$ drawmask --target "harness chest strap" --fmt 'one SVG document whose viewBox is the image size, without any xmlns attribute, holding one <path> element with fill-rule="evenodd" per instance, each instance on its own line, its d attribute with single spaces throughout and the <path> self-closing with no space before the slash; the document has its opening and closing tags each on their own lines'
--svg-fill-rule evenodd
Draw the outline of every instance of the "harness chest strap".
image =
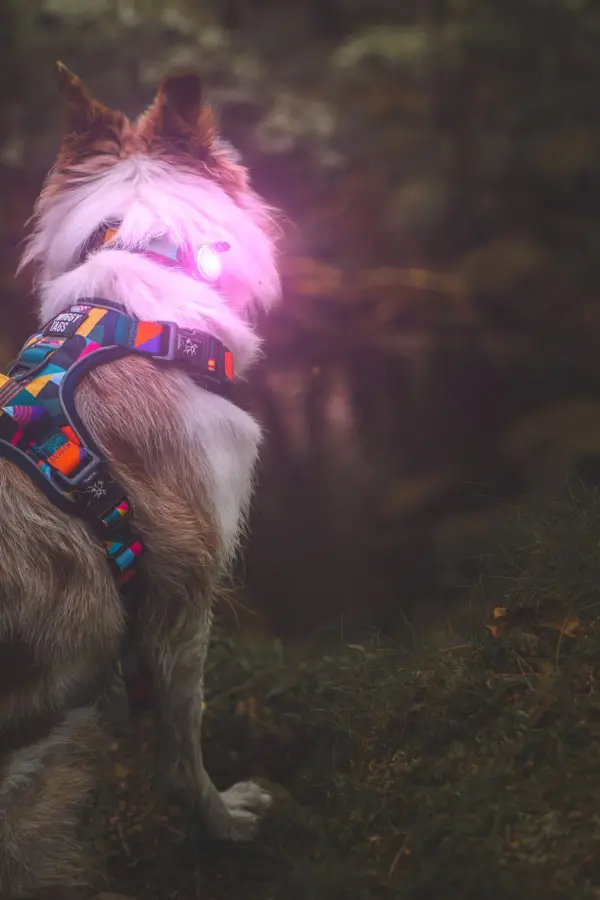
<svg viewBox="0 0 600 900">
<path fill-rule="evenodd" d="M 120 588 L 136 573 L 143 548 L 132 527 L 132 507 L 123 489 L 111 473 L 106 461 L 77 414 L 74 397 L 78 380 L 93 367 L 129 354 L 143 355 L 162 363 L 183 368 L 203 386 L 226 395 L 234 378 L 232 353 L 214 336 L 195 330 L 182 329 L 172 323 L 139 321 L 127 315 L 121 307 L 103 300 L 93 300 L 73 306 L 50 321 L 43 330 L 29 338 L 17 359 L 5 374 L 0 374 L 0 454 L 17 463 L 59 508 L 83 518 L 94 528 L 102 541 Z"/>
</svg>

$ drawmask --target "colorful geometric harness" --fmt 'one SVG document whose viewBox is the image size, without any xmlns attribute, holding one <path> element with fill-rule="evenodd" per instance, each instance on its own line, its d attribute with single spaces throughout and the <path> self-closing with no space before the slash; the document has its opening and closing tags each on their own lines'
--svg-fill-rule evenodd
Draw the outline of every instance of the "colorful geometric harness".
<svg viewBox="0 0 600 900">
<path fill-rule="evenodd" d="M 120 588 L 137 572 L 143 545 L 132 529 L 132 507 L 123 489 L 110 471 L 107 462 L 79 417 L 75 407 L 75 391 L 80 378 L 93 367 L 130 354 L 145 356 L 162 364 L 184 368 L 203 387 L 227 395 L 233 380 L 233 355 L 219 340 L 204 332 L 181 328 L 173 323 L 140 321 L 128 315 L 120 305 L 103 300 L 92 299 L 80 302 L 54 318 L 39 332 L 28 339 L 16 360 L 0 378 L 0 454 L 19 465 L 58 507 L 82 518 L 91 525 L 105 546 L 108 559 Z"/>
</svg>

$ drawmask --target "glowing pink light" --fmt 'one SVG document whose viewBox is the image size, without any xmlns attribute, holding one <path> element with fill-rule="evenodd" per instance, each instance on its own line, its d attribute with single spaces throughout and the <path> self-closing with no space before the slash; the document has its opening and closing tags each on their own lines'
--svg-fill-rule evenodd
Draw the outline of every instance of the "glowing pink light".
<svg viewBox="0 0 600 900">
<path fill-rule="evenodd" d="M 230 243 L 223 241 L 202 245 L 197 251 L 189 242 L 179 245 L 173 244 L 164 240 L 154 240 L 143 253 L 146 257 L 156 260 L 166 267 L 181 269 L 194 278 L 199 278 L 210 284 L 217 284 L 223 272 L 223 265 L 220 254 L 230 250 Z"/>
<path fill-rule="evenodd" d="M 196 253 L 196 265 L 199 273 L 206 281 L 213 282 L 218 281 L 222 274 L 223 269 L 223 265 L 219 254 L 212 245 L 205 245 Z"/>
</svg>

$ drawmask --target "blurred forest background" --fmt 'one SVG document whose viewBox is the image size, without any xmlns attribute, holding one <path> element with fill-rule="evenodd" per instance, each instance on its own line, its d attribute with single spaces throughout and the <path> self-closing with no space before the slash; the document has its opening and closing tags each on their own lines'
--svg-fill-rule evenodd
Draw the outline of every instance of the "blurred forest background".
<svg viewBox="0 0 600 900">
<path fill-rule="evenodd" d="M 101 100 L 136 116 L 151 99 L 159 77 L 169 69 L 194 65 L 203 75 L 227 136 L 242 152 L 257 188 L 288 217 L 283 260 L 285 299 L 282 309 L 264 326 L 266 358 L 249 380 L 245 399 L 266 426 L 267 439 L 243 574 L 259 619 L 278 633 L 305 635 L 321 623 L 355 612 L 381 628 L 395 630 L 405 618 L 422 623 L 454 604 L 505 503 L 557 493 L 573 466 L 593 480 L 600 451 L 600 219 L 599 139 L 600 5 L 597 0 L 246 0 L 4 0 L 0 10 L 0 364 L 7 363 L 34 324 L 29 277 L 13 278 L 26 221 L 57 148 L 60 114 L 51 71 L 57 57 L 78 73 Z"/>
</svg>

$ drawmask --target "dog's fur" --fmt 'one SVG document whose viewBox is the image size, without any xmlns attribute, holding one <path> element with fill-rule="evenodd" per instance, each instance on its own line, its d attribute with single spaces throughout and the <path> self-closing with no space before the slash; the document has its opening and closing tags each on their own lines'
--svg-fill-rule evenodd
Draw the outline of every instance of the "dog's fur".
<svg viewBox="0 0 600 900">
<path fill-rule="evenodd" d="M 76 77 L 58 63 L 57 77 L 69 116 L 58 159 L 39 200 L 23 264 L 38 263 L 42 322 L 84 296 L 121 301 L 135 316 L 209 330 L 233 350 L 238 374 L 244 374 L 260 347 L 248 314 L 255 304 L 267 308 L 279 298 L 272 213 L 254 193 L 233 150 L 217 138 L 213 118 L 195 74 L 165 78 L 150 109 L 136 123 L 92 100 Z M 242 783 L 219 795 L 204 769 L 201 750 L 202 680 L 214 590 L 233 555 L 249 501 L 260 432 L 257 422 L 234 404 L 195 385 L 184 373 L 132 356 L 95 368 L 81 381 L 76 398 L 78 412 L 134 503 L 137 528 L 146 546 L 135 631 L 143 656 L 150 669 L 170 784 L 185 789 L 210 833 L 239 840 L 250 837 L 271 798 L 253 782 Z M 126 626 L 122 604 L 102 548 L 84 524 L 55 508 L 16 465 L 0 457 L 0 897 L 62 898 L 90 885 L 90 867 L 76 839 L 77 815 L 93 782 L 93 763 L 99 728 L 89 699 L 98 695 L 116 667 Z M 230 244 L 220 291 L 129 250 L 164 234 L 196 244 L 226 239 Z M 122 221 L 118 247 L 108 246 L 80 259 L 81 251 L 103 222 Z"/>
</svg>

